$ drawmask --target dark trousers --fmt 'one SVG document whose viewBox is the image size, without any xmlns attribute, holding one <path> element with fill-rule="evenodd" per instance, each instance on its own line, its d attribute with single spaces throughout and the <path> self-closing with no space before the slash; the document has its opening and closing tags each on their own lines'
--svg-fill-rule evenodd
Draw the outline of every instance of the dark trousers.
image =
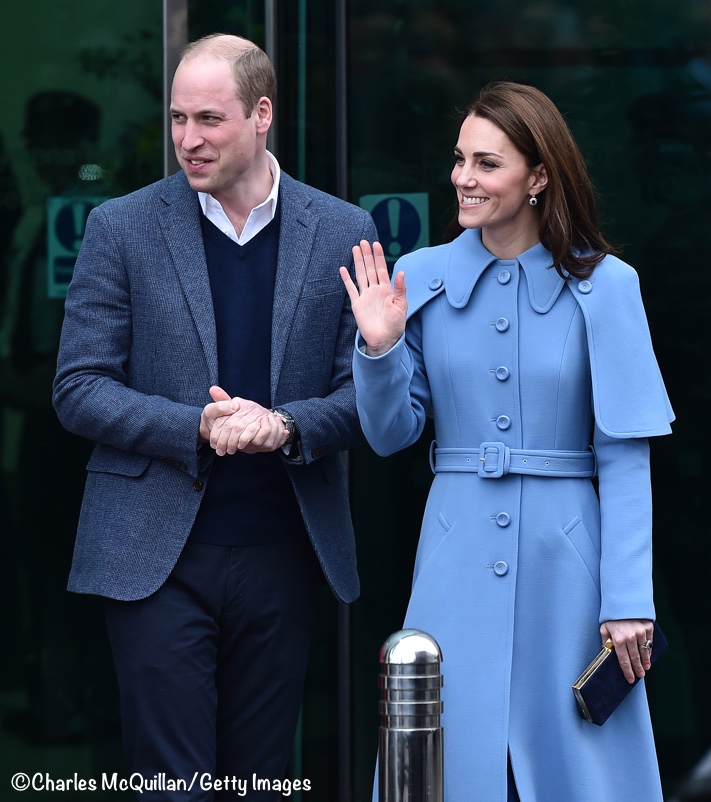
<svg viewBox="0 0 711 802">
<path fill-rule="evenodd" d="M 281 781 L 288 764 L 301 703 L 311 629 L 315 558 L 309 543 L 300 542 L 234 547 L 188 543 L 166 583 L 152 596 L 135 602 L 106 601 L 107 623 L 120 691 L 124 743 L 129 770 L 159 784 L 170 780 L 193 781 L 192 791 L 172 790 L 166 785 L 140 794 L 140 800 L 207 802 L 212 800 L 281 799 L 281 794 L 253 790 L 253 778 Z M 215 781 L 228 779 L 226 790 L 213 790 Z"/>
</svg>

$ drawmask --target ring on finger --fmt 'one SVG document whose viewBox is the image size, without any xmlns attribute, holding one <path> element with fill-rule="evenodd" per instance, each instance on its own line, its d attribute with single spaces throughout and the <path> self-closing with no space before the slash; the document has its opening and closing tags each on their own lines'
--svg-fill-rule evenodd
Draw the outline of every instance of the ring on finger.
<svg viewBox="0 0 711 802">
<path fill-rule="evenodd" d="M 651 650 L 653 645 L 653 640 L 649 639 L 639 646 L 640 649 Z"/>
</svg>

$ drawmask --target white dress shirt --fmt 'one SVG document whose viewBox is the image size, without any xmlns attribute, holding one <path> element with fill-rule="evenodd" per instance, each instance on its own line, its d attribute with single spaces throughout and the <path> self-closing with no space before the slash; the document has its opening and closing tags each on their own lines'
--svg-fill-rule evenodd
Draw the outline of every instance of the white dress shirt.
<svg viewBox="0 0 711 802">
<path fill-rule="evenodd" d="M 206 217 L 228 237 L 240 245 L 246 244 L 273 220 L 276 213 L 280 176 L 280 167 L 278 162 L 271 152 L 266 151 L 268 159 L 270 172 L 273 179 L 273 185 L 266 199 L 251 210 L 241 234 L 238 235 L 233 225 L 225 213 L 220 203 L 208 193 L 197 192 L 202 210 Z"/>
</svg>

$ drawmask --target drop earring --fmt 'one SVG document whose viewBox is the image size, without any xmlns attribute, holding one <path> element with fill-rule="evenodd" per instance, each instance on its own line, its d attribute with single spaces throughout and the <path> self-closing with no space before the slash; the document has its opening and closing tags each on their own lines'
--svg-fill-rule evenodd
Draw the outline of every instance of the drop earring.
<svg viewBox="0 0 711 802">
<path fill-rule="evenodd" d="M 537 198 L 535 195 L 531 195 L 528 202 L 531 207 L 536 206 L 538 202 Z"/>
</svg>

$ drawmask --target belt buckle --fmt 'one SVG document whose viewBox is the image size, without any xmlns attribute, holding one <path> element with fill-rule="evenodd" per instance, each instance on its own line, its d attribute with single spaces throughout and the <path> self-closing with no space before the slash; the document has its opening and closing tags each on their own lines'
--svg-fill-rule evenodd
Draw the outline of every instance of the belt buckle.
<svg viewBox="0 0 711 802">
<path fill-rule="evenodd" d="M 502 442 L 484 442 L 480 444 L 479 451 L 478 473 L 480 477 L 493 479 L 502 477 L 507 470 L 510 459 L 510 452 L 508 447 Z"/>
</svg>

